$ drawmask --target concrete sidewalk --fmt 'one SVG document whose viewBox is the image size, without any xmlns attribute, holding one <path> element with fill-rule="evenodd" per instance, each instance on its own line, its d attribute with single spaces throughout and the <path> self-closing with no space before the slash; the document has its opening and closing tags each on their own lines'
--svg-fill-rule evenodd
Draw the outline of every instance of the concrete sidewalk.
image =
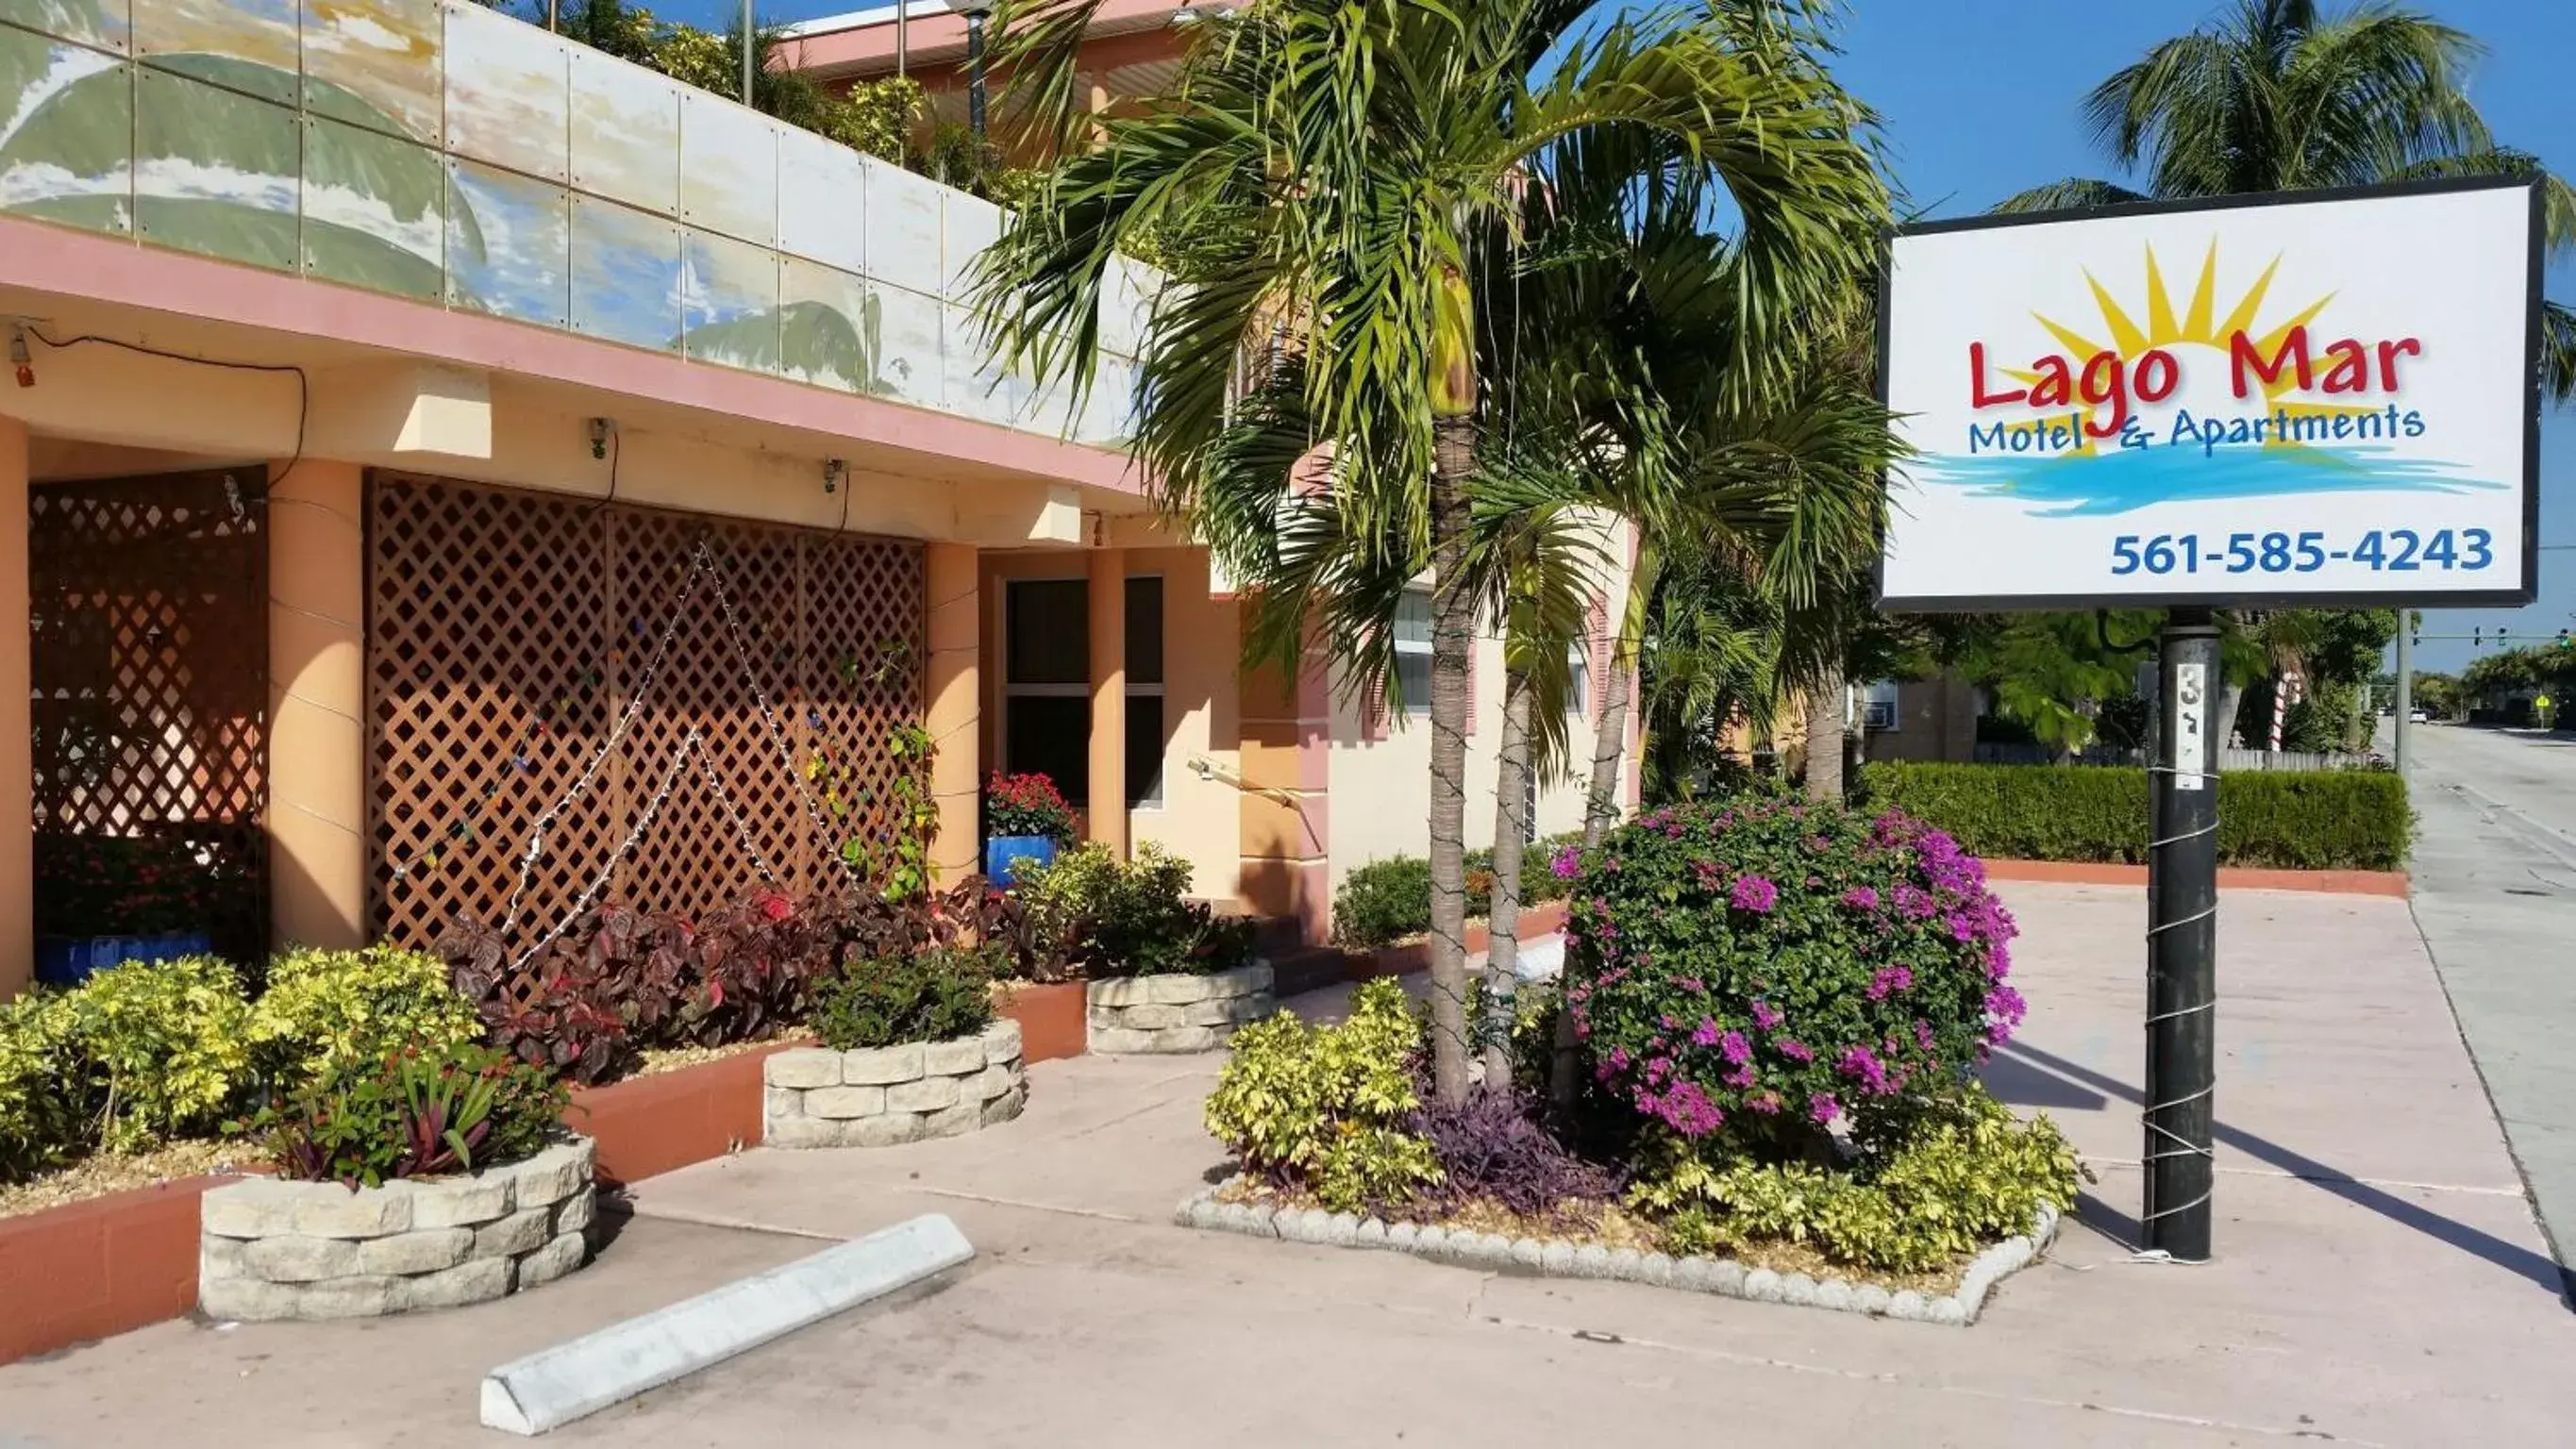
<svg viewBox="0 0 2576 1449">
<path fill-rule="evenodd" d="M 0 1433 L 50 1443 L 450 1444 L 505 1441 L 473 1428 L 475 1379 L 490 1364 L 739 1274 L 927 1210 L 950 1212 L 981 1250 L 977 1264 L 929 1294 L 827 1323 L 552 1437 L 619 1444 L 1172 1445 L 1733 1443 L 2226 1444 L 2300 1435 L 2384 1444 L 2561 1443 L 2576 1402 L 2576 1329 L 2403 901 L 2252 893 L 2232 895 L 2222 918 L 2220 1262 L 2196 1269 L 2133 1262 L 2122 1240 L 2137 1199 L 2142 893 L 2110 888 L 2012 886 L 2031 1021 L 1994 1071 L 2000 1090 L 2060 1117 L 2101 1175 L 2050 1261 L 2007 1281 L 1979 1327 L 1959 1331 L 1602 1283 L 1482 1275 L 1401 1258 L 1189 1232 L 1168 1225 L 1173 1204 L 1224 1165 L 1197 1118 L 1215 1061 L 1089 1058 L 1039 1065 L 1024 1119 L 965 1139 L 876 1152 L 753 1152 L 642 1183 L 634 1222 L 591 1269 L 543 1292 L 453 1313 L 345 1326 L 167 1324 L 0 1374 Z"/>
</svg>

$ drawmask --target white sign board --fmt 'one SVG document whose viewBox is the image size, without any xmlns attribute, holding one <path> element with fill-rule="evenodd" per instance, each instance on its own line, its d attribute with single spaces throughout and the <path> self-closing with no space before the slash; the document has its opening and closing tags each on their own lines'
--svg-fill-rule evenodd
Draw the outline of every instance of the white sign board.
<svg viewBox="0 0 2576 1449">
<path fill-rule="evenodd" d="M 1902 230 L 1892 239 L 1880 332 L 1882 392 L 1913 455 L 1893 473 L 1879 591 L 1890 609 L 1954 610 L 2183 603 L 2522 604 L 2534 595 L 2541 242 L 2533 184 L 2482 182 L 1935 223 Z"/>
</svg>

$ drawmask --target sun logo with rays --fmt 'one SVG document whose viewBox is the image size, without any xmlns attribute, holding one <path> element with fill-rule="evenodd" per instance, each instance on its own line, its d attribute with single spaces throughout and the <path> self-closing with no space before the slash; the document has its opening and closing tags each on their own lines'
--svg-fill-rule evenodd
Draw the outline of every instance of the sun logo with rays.
<svg viewBox="0 0 2576 1449">
<path fill-rule="evenodd" d="M 1989 366 L 1984 343 L 1969 344 L 1974 408 L 2012 406 L 2031 414 L 1978 429 L 1994 450 L 2068 457 L 2160 442 L 2298 448 L 2394 433 L 2402 421 L 2385 404 L 2343 400 L 2347 395 L 2397 391 L 2404 359 L 2421 354 L 2413 337 L 2381 341 L 2313 338 L 2310 330 L 2336 296 L 2331 291 L 2267 326 L 2262 318 L 2282 262 L 2276 255 L 2221 315 L 2218 245 L 2210 242 L 2188 300 L 2178 308 L 2152 246 L 2145 248 L 2142 306 L 2125 306 L 2089 268 L 2083 273 L 2099 316 L 2078 326 L 2034 311 L 2032 316 L 2062 348 L 2019 367 Z"/>
</svg>

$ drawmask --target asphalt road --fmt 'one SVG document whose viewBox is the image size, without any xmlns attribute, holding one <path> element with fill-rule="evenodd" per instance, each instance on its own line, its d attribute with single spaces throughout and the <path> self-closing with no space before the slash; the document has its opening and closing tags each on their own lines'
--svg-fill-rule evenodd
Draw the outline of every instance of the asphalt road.
<svg viewBox="0 0 2576 1449">
<path fill-rule="evenodd" d="M 2576 736 L 2451 726 L 2419 726 L 2411 731 L 2410 791 L 2420 818 L 2412 869 L 2414 909 L 2462 1031 L 2483 1078 L 2576 1304 L 2576 1167 L 2576 948 Z"/>
</svg>

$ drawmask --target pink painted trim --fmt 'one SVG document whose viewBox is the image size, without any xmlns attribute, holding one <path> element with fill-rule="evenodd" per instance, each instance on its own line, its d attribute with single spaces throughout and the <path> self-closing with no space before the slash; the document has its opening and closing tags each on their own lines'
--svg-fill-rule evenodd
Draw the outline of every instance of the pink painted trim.
<svg viewBox="0 0 2576 1449">
<path fill-rule="evenodd" d="M 2329 870 L 2221 867 L 2218 883 L 2222 890 L 2274 890 L 2406 898 L 2410 891 L 2410 876 L 2404 871 Z M 2135 864 L 1987 859 L 1983 863 L 1990 880 L 2145 887 L 2148 877 L 2147 866 Z"/>
<path fill-rule="evenodd" d="M 7 282 L 33 291 L 375 348 L 452 364 L 502 371 L 1071 483 L 1130 493 L 1141 492 L 1126 455 L 901 405 L 623 347 L 538 327 L 187 255 L 30 221 L 0 218 L 0 257 L 7 257 Z"/>
<path fill-rule="evenodd" d="M 868 70 L 892 67 L 896 52 L 896 26 L 890 14 L 884 19 L 843 28 L 805 32 L 791 43 L 789 69 Z M 966 28 L 962 15 L 952 12 L 912 15 L 908 28 L 911 65 L 919 66 L 964 57 Z M 1183 7 L 1168 0 L 1102 0 L 1092 18 L 1086 39 L 1142 28 L 1141 22 L 1172 14 Z"/>
</svg>

